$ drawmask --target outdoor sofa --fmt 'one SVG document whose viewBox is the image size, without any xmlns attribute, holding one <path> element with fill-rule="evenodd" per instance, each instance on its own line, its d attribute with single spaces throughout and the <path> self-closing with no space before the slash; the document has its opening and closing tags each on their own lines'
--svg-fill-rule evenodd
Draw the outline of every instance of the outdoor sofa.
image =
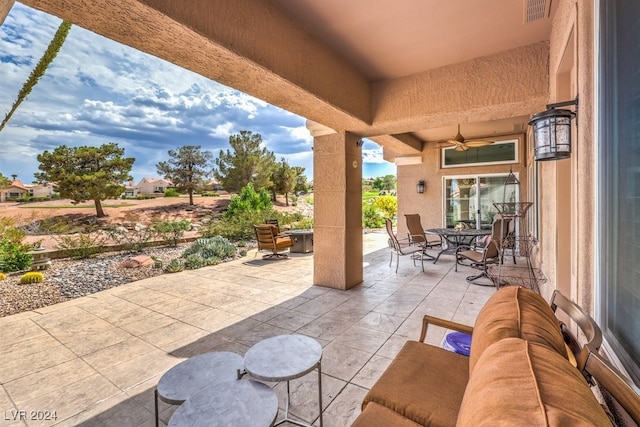
<svg viewBox="0 0 640 427">
<path fill-rule="evenodd" d="M 364 398 L 361 413 L 354 423 L 353 427 L 466 426 L 612 426 L 610 416 L 596 398 L 585 378 L 585 367 L 591 355 L 600 345 L 602 338 L 599 328 L 584 311 L 555 291 L 551 306 L 539 295 L 527 289 L 511 286 L 500 289 L 488 301 L 479 314 L 474 328 L 425 315 L 420 341 L 407 341 L 397 356 Z M 424 343 L 428 324 L 473 334 L 469 357 Z M 555 313 L 557 306 L 578 322 L 588 342 L 581 347 Z M 640 399 L 630 384 L 617 377 L 612 377 L 617 388 L 620 384 L 627 407 L 640 412 Z M 607 377 L 614 373 L 607 368 Z"/>
</svg>

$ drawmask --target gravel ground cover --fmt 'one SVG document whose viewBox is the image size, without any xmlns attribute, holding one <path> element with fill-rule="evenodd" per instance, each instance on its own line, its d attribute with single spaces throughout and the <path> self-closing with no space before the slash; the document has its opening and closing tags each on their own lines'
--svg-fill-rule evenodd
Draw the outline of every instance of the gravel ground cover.
<svg viewBox="0 0 640 427">
<path fill-rule="evenodd" d="M 42 271 L 45 277 L 44 283 L 23 285 L 19 283 L 20 277 L 24 272 L 7 274 L 6 280 L 0 281 L 0 317 L 35 309 L 97 292 L 131 282 L 167 273 L 162 269 L 151 266 L 146 266 L 135 268 L 124 268 L 120 266 L 123 261 L 141 254 L 148 255 L 163 261 L 164 265 L 172 259 L 179 257 L 188 245 L 184 244 L 173 248 L 164 247 L 148 248 L 142 253 L 104 253 L 92 258 L 80 260 L 66 259 L 53 260 L 49 269 Z"/>
</svg>

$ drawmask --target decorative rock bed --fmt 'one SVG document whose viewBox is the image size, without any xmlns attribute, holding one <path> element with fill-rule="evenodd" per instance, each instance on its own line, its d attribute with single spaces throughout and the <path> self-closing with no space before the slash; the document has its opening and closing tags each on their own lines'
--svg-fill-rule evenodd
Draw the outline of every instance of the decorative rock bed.
<svg viewBox="0 0 640 427">
<path fill-rule="evenodd" d="M 153 263 L 143 263 L 135 268 L 127 267 L 133 259 L 139 260 L 145 255 L 160 260 L 165 266 L 170 260 L 180 257 L 188 243 L 174 248 L 163 247 L 147 248 L 142 254 L 132 253 L 104 253 L 92 258 L 79 260 L 67 259 L 60 259 L 54 260 L 48 269 L 42 271 L 46 277 L 44 283 L 25 285 L 20 284 L 20 277 L 24 272 L 7 274 L 7 278 L 0 282 L 0 317 L 31 310 L 83 296 L 128 283 L 150 277 L 166 274 L 163 269 L 154 267 Z"/>
</svg>

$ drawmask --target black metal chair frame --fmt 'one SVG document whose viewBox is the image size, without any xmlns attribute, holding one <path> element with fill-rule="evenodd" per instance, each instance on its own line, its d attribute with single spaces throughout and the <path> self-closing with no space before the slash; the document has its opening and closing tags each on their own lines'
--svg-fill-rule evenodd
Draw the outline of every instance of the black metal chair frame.
<svg viewBox="0 0 640 427">
<path fill-rule="evenodd" d="M 407 239 L 399 240 L 393 231 L 392 223 L 390 219 L 385 219 L 386 230 L 389 236 L 388 244 L 391 252 L 391 256 L 389 265 L 391 268 L 394 253 L 396 256 L 396 268 L 395 272 L 397 273 L 399 265 L 399 256 L 412 255 L 419 253 L 421 262 L 422 272 L 424 272 L 424 258 L 422 255 L 423 247 L 418 245 L 413 244 Z M 414 265 L 416 265 L 416 257 L 412 257 Z"/>
<path fill-rule="evenodd" d="M 479 274 L 466 277 L 467 282 L 473 282 L 478 279 L 484 277 L 488 278 L 487 269 L 489 264 L 497 263 L 500 258 L 500 253 L 497 245 L 493 239 L 489 238 L 486 242 L 486 245 L 480 250 L 468 245 L 461 245 L 456 248 L 455 257 L 455 271 L 458 272 L 458 265 L 463 265 L 480 270 Z M 466 260 L 471 261 L 467 264 L 463 263 Z"/>
</svg>

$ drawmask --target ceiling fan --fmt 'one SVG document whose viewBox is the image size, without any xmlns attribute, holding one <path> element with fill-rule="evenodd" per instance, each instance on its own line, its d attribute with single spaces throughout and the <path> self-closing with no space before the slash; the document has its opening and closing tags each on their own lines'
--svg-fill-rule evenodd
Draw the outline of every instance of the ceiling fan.
<svg viewBox="0 0 640 427">
<path fill-rule="evenodd" d="M 460 132 L 460 126 L 458 123 L 458 131 L 454 138 L 446 141 L 446 143 L 450 144 L 455 146 L 454 151 L 467 151 L 471 148 L 478 148 L 493 144 L 494 141 L 482 140 L 471 140 L 467 141 Z"/>
</svg>

